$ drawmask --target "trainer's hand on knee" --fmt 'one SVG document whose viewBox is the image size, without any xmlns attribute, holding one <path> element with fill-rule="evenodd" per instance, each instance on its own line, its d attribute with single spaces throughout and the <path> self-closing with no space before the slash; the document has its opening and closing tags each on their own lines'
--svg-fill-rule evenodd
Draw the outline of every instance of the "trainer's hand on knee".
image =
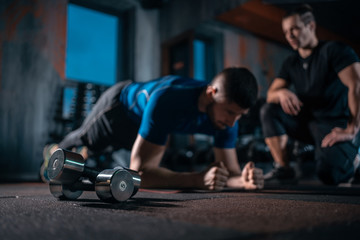
<svg viewBox="0 0 360 240">
<path fill-rule="evenodd" d="M 296 95 L 291 91 L 287 89 L 281 89 L 283 90 L 279 91 L 279 101 L 282 108 L 284 112 L 290 115 L 297 115 L 300 111 L 303 104 Z"/>
<path fill-rule="evenodd" d="M 215 163 L 213 164 L 203 172 L 201 173 L 202 179 L 202 187 L 203 189 L 214 190 L 222 190 L 225 186 L 226 185 L 229 174 L 228 170 L 226 168 L 223 163 L 224 162 L 218 162 L 220 163 Z"/>
<path fill-rule="evenodd" d="M 353 130 L 348 128 L 344 129 L 342 128 L 336 127 L 334 128 L 333 128 L 331 132 L 324 137 L 321 144 L 321 147 L 330 147 L 334 145 L 334 144 L 338 142 L 351 141 L 355 136 L 354 132 Z"/>
</svg>

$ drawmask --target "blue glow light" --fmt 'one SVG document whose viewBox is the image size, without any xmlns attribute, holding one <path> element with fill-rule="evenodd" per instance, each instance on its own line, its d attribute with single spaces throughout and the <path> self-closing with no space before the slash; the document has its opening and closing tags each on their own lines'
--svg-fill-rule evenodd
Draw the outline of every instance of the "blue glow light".
<svg viewBox="0 0 360 240">
<path fill-rule="evenodd" d="M 68 4 L 67 42 L 66 55 L 66 78 L 84 82 L 88 82 L 106 85 L 113 85 L 116 81 L 117 69 L 118 29 L 119 19 L 115 16 L 106 14 L 72 4 Z"/>
<path fill-rule="evenodd" d="M 205 62 L 206 64 L 205 42 L 200 40 L 194 40 L 193 44 L 194 64 L 194 78 L 198 80 L 206 80 L 206 71 L 205 69 L 206 67 Z"/>
</svg>

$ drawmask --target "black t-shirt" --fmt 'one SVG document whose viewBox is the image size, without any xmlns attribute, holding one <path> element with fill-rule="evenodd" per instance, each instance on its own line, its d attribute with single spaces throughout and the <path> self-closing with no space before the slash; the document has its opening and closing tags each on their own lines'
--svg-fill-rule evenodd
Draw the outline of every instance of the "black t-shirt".
<svg viewBox="0 0 360 240">
<path fill-rule="evenodd" d="M 360 62 L 358 57 L 351 47 L 338 42 L 331 41 L 327 42 L 320 42 L 311 55 L 305 59 L 300 56 L 298 52 L 288 57 L 283 64 L 278 77 L 286 80 L 289 84 L 294 86 L 297 95 L 304 105 L 303 107 L 305 111 L 309 111 L 316 119 L 340 119 L 349 117 L 348 99 L 347 95 L 348 91 L 347 87 L 340 81 L 338 74 L 341 70 L 355 62 Z"/>
</svg>

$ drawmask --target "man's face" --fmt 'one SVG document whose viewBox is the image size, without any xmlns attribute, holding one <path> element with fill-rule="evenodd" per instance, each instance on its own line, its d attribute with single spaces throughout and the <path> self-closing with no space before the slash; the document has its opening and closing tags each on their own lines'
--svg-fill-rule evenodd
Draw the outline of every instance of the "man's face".
<svg viewBox="0 0 360 240">
<path fill-rule="evenodd" d="M 225 100 L 223 101 L 215 101 L 207 106 L 207 113 L 213 124 L 217 129 L 225 129 L 226 127 L 230 127 L 234 126 L 236 122 L 240 119 L 242 115 L 248 113 L 249 109 L 243 109 L 233 102 L 229 102 Z"/>
<path fill-rule="evenodd" d="M 301 20 L 299 15 L 291 15 L 293 16 L 286 17 L 282 22 L 282 28 L 286 39 L 290 45 L 294 50 L 298 50 L 300 48 L 306 48 L 310 44 L 312 39 L 314 35 L 314 31 L 312 28 L 312 24 L 308 23 L 310 24 L 305 25 Z"/>
</svg>

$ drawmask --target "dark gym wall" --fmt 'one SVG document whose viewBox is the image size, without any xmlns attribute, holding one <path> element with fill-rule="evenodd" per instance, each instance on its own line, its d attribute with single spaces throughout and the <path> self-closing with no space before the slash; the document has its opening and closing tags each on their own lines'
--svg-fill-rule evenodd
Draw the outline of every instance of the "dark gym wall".
<svg viewBox="0 0 360 240">
<path fill-rule="evenodd" d="M 195 0 L 172 0 L 167 2 L 160 9 L 160 27 L 161 43 L 184 32 L 191 29 L 195 28 L 205 21 L 214 20 L 216 16 L 221 14 L 249 1 L 250 0 Z"/>
<path fill-rule="evenodd" d="M 58 88 L 64 78 L 66 27 L 66 12 L 67 0 L 0 0 L 0 181 L 37 180 L 39 168 L 42 158 L 42 148 L 46 142 L 53 114 L 53 108 Z"/>
<path fill-rule="evenodd" d="M 252 14 L 240 12 L 237 16 L 232 14 L 233 9 L 238 9 L 245 5 L 247 9 L 251 8 L 250 13 L 257 10 L 263 12 L 264 7 L 260 0 L 225 0 L 221 1 L 215 0 L 199 0 L 195 1 L 189 0 L 171 0 L 164 5 L 160 10 L 160 30 L 161 41 L 164 42 L 189 30 L 195 29 L 203 32 L 210 31 L 221 36 L 223 41 L 222 52 L 222 59 L 220 71 L 224 67 L 241 66 L 249 68 L 257 78 L 260 89 L 259 94 L 260 97 L 265 97 L 268 86 L 274 78 L 280 68 L 283 61 L 292 51 L 284 41 L 272 40 L 269 38 L 262 38 L 250 31 L 248 31 L 242 27 L 235 28 L 230 24 L 222 19 L 225 17 L 234 16 L 233 22 L 240 21 L 245 19 L 245 23 L 254 23 L 254 19 L 249 20 L 249 15 L 252 16 Z M 283 13 L 279 8 L 266 6 L 267 15 L 273 14 L 275 18 L 280 19 L 270 31 L 275 32 L 279 29 L 280 31 L 278 38 L 284 39 L 281 29 L 281 17 Z M 258 19 L 262 19 L 260 15 Z M 220 21 L 214 21 L 219 20 L 220 15 Z"/>
</svg>

